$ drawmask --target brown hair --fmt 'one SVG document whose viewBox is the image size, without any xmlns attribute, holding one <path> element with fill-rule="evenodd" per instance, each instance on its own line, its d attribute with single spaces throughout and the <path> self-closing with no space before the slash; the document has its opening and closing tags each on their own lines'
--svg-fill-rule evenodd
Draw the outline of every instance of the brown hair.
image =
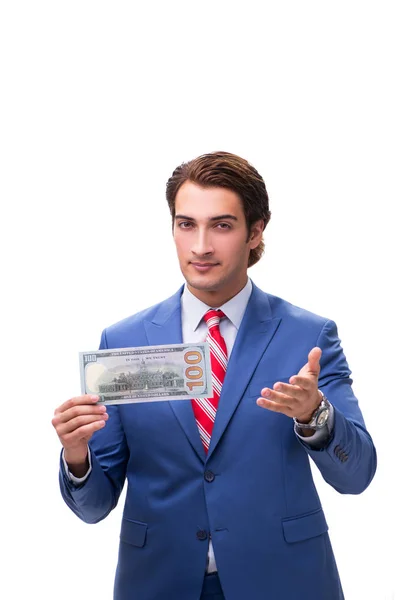
<svg viewBox="0 0 400 600">
<path fill-rule="evenodd" d="M 269 200 L 264 180 L 255 168 L 243 158 L 231 153 L 220 151 L 202 155 L 188 162 L 183 163 L 174 170 L 166 185 L 166 196 L 173 221 L 175 217 L 175 204 L 176 196 L 180 188 L 186 181 L 190 181 L 205 188 L 210 187 L 222 187 L 237 193 L 241 200 L 246 220 L 249 236 L 252 225 L 257 221 L 263 219 L 265 228 L 270 219 Z M 258 246 L 250 251 L 248 267 L 259 261 L 264 252 L 265 245 L 262 239 Z"/>
</svg>

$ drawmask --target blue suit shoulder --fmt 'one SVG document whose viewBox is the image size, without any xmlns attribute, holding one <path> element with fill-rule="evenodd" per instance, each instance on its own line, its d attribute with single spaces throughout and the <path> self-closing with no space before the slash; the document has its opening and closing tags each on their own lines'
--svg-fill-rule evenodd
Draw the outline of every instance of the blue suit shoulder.
<svg viewBox="0 0 400 600">
<path fill-rule="evenodd" d="M 306 325 L 318 327 L 322 327 L 332 319 L 319 315 L 279 297 L 262 291 L 257 288 L 258 292 L 265 296 L 268 302 L 272 318 L 288 318 L 296 321 L 300 321 Z"/>
<path fill-rule="evenodd" d="M 148 308 L 142 310 L 119 321 L 105 328 L 107 335 L 117 335 L 126 330 L 129 329 L 135 328 L 141 324 L 145 320 L 151 320 L 154 315 L 157 311 L 161 304 L 159 303 Z"/>
</svg>

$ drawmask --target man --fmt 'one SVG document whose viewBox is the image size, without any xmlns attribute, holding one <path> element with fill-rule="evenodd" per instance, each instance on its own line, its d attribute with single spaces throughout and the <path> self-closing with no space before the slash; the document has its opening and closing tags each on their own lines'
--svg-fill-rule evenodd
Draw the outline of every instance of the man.
<svg viewBox="0 0 400 600">
<path fill-rule="evenodd" d="M 61 491 L 67 504 L 84 522 L 100 522 L 116 505 L 126 478 L 128 485 L 120 538 L 120 547 L 114 594 L 115 600 L 281 600 L 338 600 L 344 597 L 327 531 L 328 527 L 310 471 L 310 456 L 327 482 L 341 493 L 359 494 L 368 486 L 376 471 L 376 453 L 351 387 L 350 372 L 333 323 L 259 290 L 248 278 L 247 269 L 263 255 L 263 232 L 270 218 L 268 197 L 263 179 L 247 161 L 230 153 L 219 152 L 201 156 L 177 168 L 167 183 L 167 198 L 173 221 L 173 236 L 186 285 L 170 298 L 103 331 L 100 348 L 114 348 L 202 341 L 207 338 L 211 348 L 214 394 L 209 400 L 175 401 L 103 407 L 96 404 L 98 397 L 82 396 L 67 401 L 56 410 L 53 422 L 63 446 L 60 474 Z"/>
</svg>

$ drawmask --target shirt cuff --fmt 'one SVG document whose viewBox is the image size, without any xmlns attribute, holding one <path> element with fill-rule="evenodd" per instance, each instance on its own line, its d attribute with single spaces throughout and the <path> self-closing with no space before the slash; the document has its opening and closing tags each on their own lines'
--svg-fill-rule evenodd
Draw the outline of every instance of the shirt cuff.
<svg viewBox="0 0 400 600">
<path fill-rule="evenodd" d="M 77 486 L 83 484 L 89 476 L 92 470 L 91 452 L 90 451 L 89 446 L 88 448 L 88 454 L 89 468 L 87 472 L 83 477 L 79 478 L 75 476 L 70 472 L 64 456 L 64 449 L 62 452 L 62 459 L 65 471 L 69 479 L 73 484 Z"/>
<path fill-rule="evenodd" d="M 328 441 L 331 436 L 334 426 L 334 409 L 331 403 L 329 406 L 329 412 L 328 419 L 326 424 L 323 428 L 315 430 L 314 434 L 308 437 L 302 436 L 300 432 L 301 432 L 301 428 L 296 424 L 294 425 L 294 429 L 297 436 L 302 442 L 314 448 L 320 448 L 324 446 Z"/>
</svg>

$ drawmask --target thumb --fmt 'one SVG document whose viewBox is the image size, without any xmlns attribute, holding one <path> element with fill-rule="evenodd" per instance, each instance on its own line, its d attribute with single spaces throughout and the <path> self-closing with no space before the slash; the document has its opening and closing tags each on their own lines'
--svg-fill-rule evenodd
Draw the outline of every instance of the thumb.
<svg viewBox="0 0 400 600">
<path fill-rule="evenodd" d="M 320 370 L 320 366 L 319 362 L 322 354 L 322 350 L 318 347 L 315 347 L 309 352 L 308 356 L 308 360 L 307 369 L 309 373 L 314 375 L 318 377 Z"/>
</svg>

